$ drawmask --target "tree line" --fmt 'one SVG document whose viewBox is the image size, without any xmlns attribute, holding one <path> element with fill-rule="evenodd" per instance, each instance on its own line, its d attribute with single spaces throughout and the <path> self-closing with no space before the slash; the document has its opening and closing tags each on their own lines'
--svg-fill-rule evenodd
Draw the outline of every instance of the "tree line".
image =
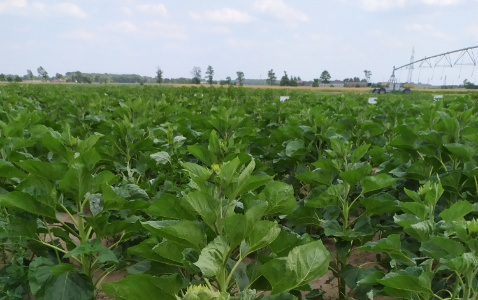
<svg viewBox="0 0 478 300">
<path fill-rule="evenodd" d="M 296 86 L 305 85 L 300 76 L 289 76 L 286 70 L 279 81 L 273 69 L 271 69 L 267 72 L 267 76 L 265 80 L 259 79 L 246 79 L 243 71 L 236 71 L 235 77 L 227 76 L 226 79 L 216 80 L 214 78 L 215 71 L 211 65 L 208 65 L 203 78 L 201 67 L 194 66 L 190 72 L 191 76 L 190 78 L 181 77 L 177 78 L 166 78 L 162 69 L 157 67 L 155 77 L 143 76 L 135 74 L 119 74 L 97 73 L 83 73 L 79 71 L 71 72 L 66 72 L 64 75 L 56 72 L 55 76 L 50 76 L 46 70 L 41 65 L 37 69 L 37 76 L 29 69 L 24 76 L 0 74 L 0 81 L 17 82 L 38 80 L 45 81 L 62 82 L 85 83 L 131 83 L 188 84 L 207 84 L 211 85 L 215 84 L 224 85 L 237 85 L 241 86 L 245 84 L 258 85 L 267 84 L 265 85 Z M 314 78 L 312 84 L 310 80 L 307 84 L 317 88 L 321 84 L 330 84 L 331 74 L 325 69 L 321 74 L 319 78 Z M 343 79 L 345 86 L 347 83 L 368 82 L 370 86 L 371 71 L 364 69 L 365 78 L 353 77 Z M 470 84 L 464 84 L 464 88 L 476 88 Z"/>
</svg>

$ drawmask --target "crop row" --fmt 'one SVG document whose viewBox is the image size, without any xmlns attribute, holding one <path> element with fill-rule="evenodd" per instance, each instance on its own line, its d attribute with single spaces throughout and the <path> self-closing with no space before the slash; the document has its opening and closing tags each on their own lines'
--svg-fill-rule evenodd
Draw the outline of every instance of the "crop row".
<svg viewBox="0 0 478 300">
<path fill-rule="evenodd" d="M 120 299 L 325 299 L 325 288 L 310 283 L 330 273 L 337 298 L 372 299 L 378 295 L 407 299 L 478 299 L 478 224 L 475 218 L 478 210 L 478 111 L 476 95 L 447 96 L 435 102 L 430 94 L 380 95 L 376 104 L 368 104 L 368 95 L 350 94 L 338 95 L 286 90 L 290 100 L 279 102 L 281 90 L 213 87 L 30 85 L 9 84 L 0 87 L 0 299 L 93 299 L 99 291 Z M 377 260 L 353 262 L 350 258 L 366 252 L 377 252 Z M 104 282 L 110 273 L 126 274 L 119 282 Z"/>
</svg>

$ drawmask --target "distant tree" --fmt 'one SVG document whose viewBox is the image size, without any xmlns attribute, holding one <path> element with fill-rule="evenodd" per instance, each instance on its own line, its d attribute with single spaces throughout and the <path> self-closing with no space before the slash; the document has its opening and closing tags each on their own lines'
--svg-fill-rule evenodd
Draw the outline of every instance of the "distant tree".
<svg viewBox="0 0 478 300">
<path fill-rule="evenodd" d="M 286 71 L 284 71 L 284 74 L 281 79 L 279 83 L 280 86 L 288 86 L 290 85 L 290 81 Z"/>
<path fill-rule="evenodd" d="M 292 86 L 297 87 L 298 85 L 298 81 L 297 77 L 295 77 L 291 76 L 290 78 L 289 85 Z"/>
<path fill-rule="evenodd" d="M 192 83 L 195 84 L 200 84 L 201 80 L 201 68 L 196 66 L 194 66 L 191 72 L 192 78 Z"/>
<path fill-rule="evenodd" d="M 77 71 L 74 73 L 73 80 L 71 81 L 81 83 L 83 82 L 83 74 L 79 71 Z"/>
<path fill-rule="evenodd" d="M 159 85 L 160 84 L 163 82 L 163 70 L 162 72 L 161 68 L 158 67 L 156 73 L 156 81 Z"/>
<path fill-rule="evenodd" d="M 275 84 L 277 77 L 276 77 L 274 72 L 273 69 L 272 69 L 268 71 L 268 79 L 266 81 L 267 85 L 270 85 L 271 86 Z"/>
<path fill-rule="evenodd" d="M 239 86 L 243 86 L 245 78 L 244 76 L 244 72 L 240 71 L 237 71 L 236 74 L 237 76 L 236 81 L 238 82 Z"/>
<path fill-rule="evenodd" d="M 205 72 L 207 76 L 206 75 L 207 81 L 211 86 L 213 84 L 213 80 L 214 70 L 212 66 L 210 65 L 208 65 L 206 72 Z"/>
<path fill-rule="evenodd" d="M 33 73 L 29 68 L 27 71 L 27 75 L 30 80 L 33 81 L 33 77 L 34 77 Z"/>
<path fill-rule="evenodd" d="M 326 70 L 324 70 L 321 74 L 320 79 L 323 83 L 328 84 L 326 83 L 330 83 L 331 76 L 329 72 Z"/>
<path fill-rule="evenodd" d="M 471 82 L 469 82 L 466 78 L 463 83 L 464 88 L 467 89 L 478 89 L 478 85 L 476 85 Z"/>
<path fill-rule="evenodd" d="M 360 82 L 360 78 L 358 77 L 354 77 L 353 80 L 353 82 Z"/>
<path fill-rule="evenodd" d="M 64 79 L 64 76 L 62 74 L 58 73 L 56 73 L 55 78 L 58 79 Z"/>
<path fill-rule="evenodd" d="M 7 82 L 13 82 L 13 77 L 11 76 L 7 76 Z"/>
<path fill-rule="evenodd" d="M 231 85 L 232 83 L 232 78 L 229 76 L 227 76 L 226 79 L 226 83 L 227 85 Z"/>
<path fill-rule="evenodd" d="M 0 74 L 0 81 L 6 81 L 7 80 L 5 75 L 4 74 Z"/>
<path fill-rule="evenodd" d="M 370 82 L 370 78 L 372 74 L 372 72 L 368 70 L 364 70 L 365 77 L 367 82 Z"/>
<path fill-rule="evenodd" d="M 23 81 L 21 77 L 17 75 L 15 75 L 14 81 L 17 82 L 22 82 Z"/>
<path fill-rule="evenodd" d="M 317 78 L 315 78 L 313 82 L 312 87 L 319 87 L 319 79 Z"/>
<path fill-rule="evenodd" d="M 37 71 L 42 80 L 43 81 L 47 81 L 48 79 L 48 74 L 46 70 L 41 66 L 37 68 Z"/>
</svg>

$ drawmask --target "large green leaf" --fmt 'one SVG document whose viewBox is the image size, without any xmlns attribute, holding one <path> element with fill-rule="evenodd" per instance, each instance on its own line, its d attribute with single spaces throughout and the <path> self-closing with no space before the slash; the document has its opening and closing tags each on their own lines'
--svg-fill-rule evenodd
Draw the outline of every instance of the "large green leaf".
<svg viewBox="0 0 478 300">
<path fill-rule="evenodd" d="M 344 191 L 344 183 L 333 185 L 327 188 L 320 186 L 312 190 L 306 198 L 305 201 L 305 206 L 308 207 L 321 208 L 329 206 L 338 206 L 340 200 Z"/>
<path fill-rule="evenodd" d="M 353 153 L 351 154 L 350 159 L 352 163 L 353 164 L 354 164 L 360 160 L 367 152 L 371 145 L 369 144 L 364 144 L 366 145 L 362 145 L 355 149 Z"/>
<path fill-rule="evenodd" d="M 178 266 L 183 266 L 183 255 L 182 253 L 185 249 L 185 247 L 181 245 L 167 240 L 163 240 L 162 242 L 154 246 L 152 250 L 157 254 L 166 259 L 161 262 Z"/>
<path fill-rule="evenodd" d="M 187 148 L 189 152 L 201 161 L 208 166 L 210 166 L 213 164 L 217 163 L 217 157 L 209 150 L 199 145 L 188 145 Z"/>
<path fill-rule="evenodd" d="M 227 162 L 222 165 L 217 173 L 217 175 L 220 179 L 221 181 L 221 185 L 224 187 L 228 186 L 236 175 L 236 171 L 241 163 L 238 157 L 234 158 L 234 159 Z"/>
<path fill-rule="evenodd" d="M 326 185 L 330 185 L 333 177 L 333 173 L 329 171 L 321 169 L 318 169 L 311 172 L 305 172 L 300 174 L 296 176 L 297 179 L 307 183 L 316 183 L 314 182 L 321 183 Z"/>
<path fill-rule="evenodd" d="M 404 231 L 414 237 L 423 242 L 429 240 L 430 236 L 434 229 L 434 225 L 430 220 L 426 220 L 421 222 L 416 223 L 404 228 Z"/>
<path fill-rule="evenodd" d="M 445 144 L 444 146 L 447 150 L 451 152 L 453 156 L 457 157 L 459 159 L 463 162 L 466 162 L 471 161 L 473 156 L 477 154 L 478 150 L 476 147 L 467 146 L 462 144 L 454 143 L 450 144 Z"/>
<path fill-rule="evenodd" d="M 360 249 L 373 251 L 386 253 L 388 255 L 393 259 L 403 262 L 408 265 L 415 265 L 415 263 L 412 259 L 413 255 L 401 249 L 400 235 L 396 234 L 392 234 L 387 237 L 376 242 L 368 242 Z"/>
<path fill-rule="evenodd" d="M 443 210 L 440 214 L 440 216 L 443 220 L 447 222 L 456 221 L 461 219 L 465 216 L 472 212 L 474 207 L 473 204 L 472 204 L 467 201 L 458 201 L 451 206 L 447 209 Z"/>
<path fill-rule="evenodd" d="M 36 299 L 41 300 L 92 300 L 94 288 L 91 279 L 84 275 L 76 271 L 69 264 L 55 265 L 52 262 L 45 258 L 39 257 L 30 264 L 28 277 L 30 282 L 30 288 Z"/>
<path fill-rule="evenodd" d="M 256 223 L 251 231 L 247 236 L 245 241 L 246 247 L 241 246 L 241 249 L 245 247 L 246 251 L 241 250 L 241 255 L 244 257 L 253 252 L 265 247 L 274 241 L 280 233 L 280 229 L 277 223 L 270 221 L 263 220 Z"/>
<path fill-rule="evenodd" d="M 25 178 L 26 174 L 24 173 L 9 162 L 2 159 L 0 159 L 0 177 L 11 178 L 15 178 L 13 177 L 20 178 Z"/>
<path fill-rule="evenodd" d="M 373 191 L 382 189 L 393 185 L 396 181 L 396 179 L 386 174 L 377 174 L 379 175 L 369 176 L 364 178 L 361 183 L 363 188 L 363 193 L 365 193 Z"/>
<path fill-rule="evenodd" d="M 219 218 L 221 210 L 221 204 L 219 199 L 215 198 L 208 194 L 203 192 L 197 191 L 189 192 L 184 199 L 204 221 L 212 230 L 217 230 L 216 225 L 216 220 Z"/>
<path fill-rule="evenodd" d="M 188 162 L 184 162 L 180 165 L 190 173 L 191 177 L 195 177 L 196 176 L 202 179 L 203 180 L 208 180 L 212 173 L 212 171 L 199 165 L 192 163 Z"/>
<path fill-rule="evenodd" d="M 266 214 L 277 215 L 286 215 L 290 213 L 296 206 L 296 202 L 292 186 L 282 182 L 275 181 L 268 184 L 258 196 L 259 199 L 269 203 Z"/>
<path fill-rule="evenodd" d="M 163 165 L 168 163 L 171 164 L 171 159 L 170 154 L 164 151 L 161 151 L 150 155 L 151 158 L 155 160 L 157 164 L 163 164 Z"/>
<path fill-rule="evenodd" d="M 341 169 L 343 164 L 343 160 L 339 159 L 322 159 L 318 161 L 311 164 L 318 168 L 332 172 L 337 174 L 339 173 Z"/>
<path fill-rule="evenodd" d="M 210 277 L 219 276 L 224 269 L 227 261 L 230 249 L 226 238 L 222 235 L 218 236 L 204 248 L 202 249 L 198 261 L 194 264 L 201 269 L 202 274 L 206 277 Z"/>
<path fill-rule="evenodd" d="M 222 153 L 220 142 L 218 138 L 217 134 L 215 130 L 212 130 L 209 136 L 209 142 L 208 149 L 218 157 L 221 157 Z"/>
<path fill-rule="evenodd" d="M 154 234 L 162 237 L 177 243 L 186 247 L 192 248 L 197 250 L 201 250 L 205 246 L 206 242 L 206 237 L 205 233 L 202 229 L 198 222 L 190 221 L 186 220 L 176 221 L 172 221 L 168 220 L 166 221 L 152 221 L 142 222 L 143 226 Z"/>
<path fill-rule="evenodd" d="M 39 202 L 37 199 L 43 199 L 40 197 L 34 197 L 26 193 L 18 192 L 14 191 L 6 194 L 0 195 L 0 205 L 4 207 L 19 209 L 33 214 L 42 216 L 54 219 L 56 218 L 55 212 L 55 208 L 50 206 L 46 203 Z"/>
<path fill-rule="evenodd" d="M 252 228 L 253 224 L 248 221 L 245 215 L 241 214 L 233 214 L 224 219 L 224 229 L 226 237 L 229 242 L 231 247 L 235 247 L 239 245 L 245 238 L 249 233 Z"/>
<path fill-rule="evenodd" d="M 450 268 L 454 271 L 459 272 L 457 273 L 467 275 L 475 273 L 478 266 L 478 259 L 475 253 L 467 252 L 460 256 L 456 257 L 453 258 L 449 260 L 443 259 L 442 258 L 441 263 L 444 263 Z"/>
<path fill-rule="evenodd" d="M 145 211 L 146 212 L 156 217 L 170 219 L 183 220 L 195 220 L 195 216 L 186 210 L 181 204 L 184 200 L 170 194 L 165 194 L 153 202 Z"/>
<path fill-rule="evenodd" d="M 92 182 L 92 176 L 90 170 L 88 170 L 84 164 L 75 162 L 71 165 L 65 175 L 62 179 L 60 185 L 60 189 L 67 194 L 72 197 L 75 201 L 79 202 L 84 200 L 86 193 L 91 192 Z"/>
<path fill-rule="evenodd" d="M 67 160 L 65 161 L 70 161 L 73 157 L 73 152 L 64 145 L 60 138 L 53 137 L 51 134 L 44 134 L 42 138 L 42 142 L 44 146 L 48 148 L 51 152 L 58 154 L 64 158 Z"/>
<path fill-rule="evenodd" d="M 356 169 L 343 172 L 342 172 L 338 175 L 346 182 L 350 185 L 353 186 L 361 180 L 372 173 L 372 168 L 370 164 L 367 164 L 363 166 Z"/>
<path fill-rule="evenodd" d="M 407 213 L 412 214 L 423 220 L 426 220 L 428 215 L 430 211 L 427 205 L 423 204 L 424 203 L 412 202 L 402 202 L 400 205 L 401 209 L 402 207 L 403 212 Z"/>
<path fill-rule="evenodd" d="M 361 199 L 360 202 L 365 208 L 365 213 L 372 215 L 376 215 L 395 212 L 399 210 L 399 201 L 391 195 L 387 193 L 379 194 L 373 197 Z"/>
<path fill-rule="evenodd" d="M 304 141 L 300 139 L 296 139 L 291 141 L 287 144 L 285 152 L 287 156 L 292 157 L 303 155 L 305 150 L 304 145 Z"/>
<path fill-rule="evenodd" d="M 262 274 L 265 276 L 272 286 L 271 294 L 276 294 L 290 290 L 306 284 L 315 279 L 325 274 L 328 270 L 330 254 L 320 240 L 303 245 L 299 246 L 290 251 L 287 259 L 273 259 L 260 268 Z"/>
<path fill-rule="evenodd" d="M 153 299 L 176 300 L 176 296 L 179 292 L 183 284 L 181 277 L 177 274 L 167 276 L 157 277 L 145 274 L 132 274 L 117 282 L 102 283 L 102 287 L 105 293 L 117 299 L 134 300 Z"/>
<path fill-rule="evenodd" d="M 428 273 L 423 271 L 420 267 L 409 267 L 409 268 L 395 272 L 389 273 L 382 278 L 377 280 L 377 281 L 385 286 L 396 289 L 420 293 L 423 294 L 432 294 L 431 285 L 432 273 Z"/>
</svg>

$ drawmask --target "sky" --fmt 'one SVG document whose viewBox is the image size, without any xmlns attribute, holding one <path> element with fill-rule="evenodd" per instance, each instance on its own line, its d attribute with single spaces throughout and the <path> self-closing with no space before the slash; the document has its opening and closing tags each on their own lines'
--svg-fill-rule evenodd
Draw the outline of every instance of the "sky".
<svg viewBox="0 0 478 300">
<path fill-rule="evenodd" d="M 244 72 L 245 78 L 265 79 L 269 70 L 273 69 L 279 79 L 285 70 L 288 75 L 299 76 L 303 81 L 318 78 L 326 69 L 334 80 L 355 77 L 364 78 L 364 70 L 372 71 L 371 82 L 388 81 L 394 67 L 409 63 L 414 48 L 415 60 L 450 51 L 478 45 L 478 0 L 228 0 L 175 0 L 77 0 L 73 1 L 49 0 L 0 0 L 0 73 L 24 75 L 29 68 L 35 73 L 40 65 L 52 76 L 72 71 L 91 73 L 135 74 L 154 77 L 158 67 L 162 69 L 164 78 L 192 77 L 191 70 L 196 66 L 201 68 L 203 77 L 209 65 L 213 67 L 215 80 L 225 79 L 228 75 L 235 80 L 237 70 Z M 478 50 L 473 49 L 452 67 L 414 68 L 412 82 L 460 84 L 465 79 L 476 83 L 478 68 L 472 67 L 470 55 L 478 57 Z M 396 73 L 401 81 L 407 81 L 408 69 Z"/>
</svg>

